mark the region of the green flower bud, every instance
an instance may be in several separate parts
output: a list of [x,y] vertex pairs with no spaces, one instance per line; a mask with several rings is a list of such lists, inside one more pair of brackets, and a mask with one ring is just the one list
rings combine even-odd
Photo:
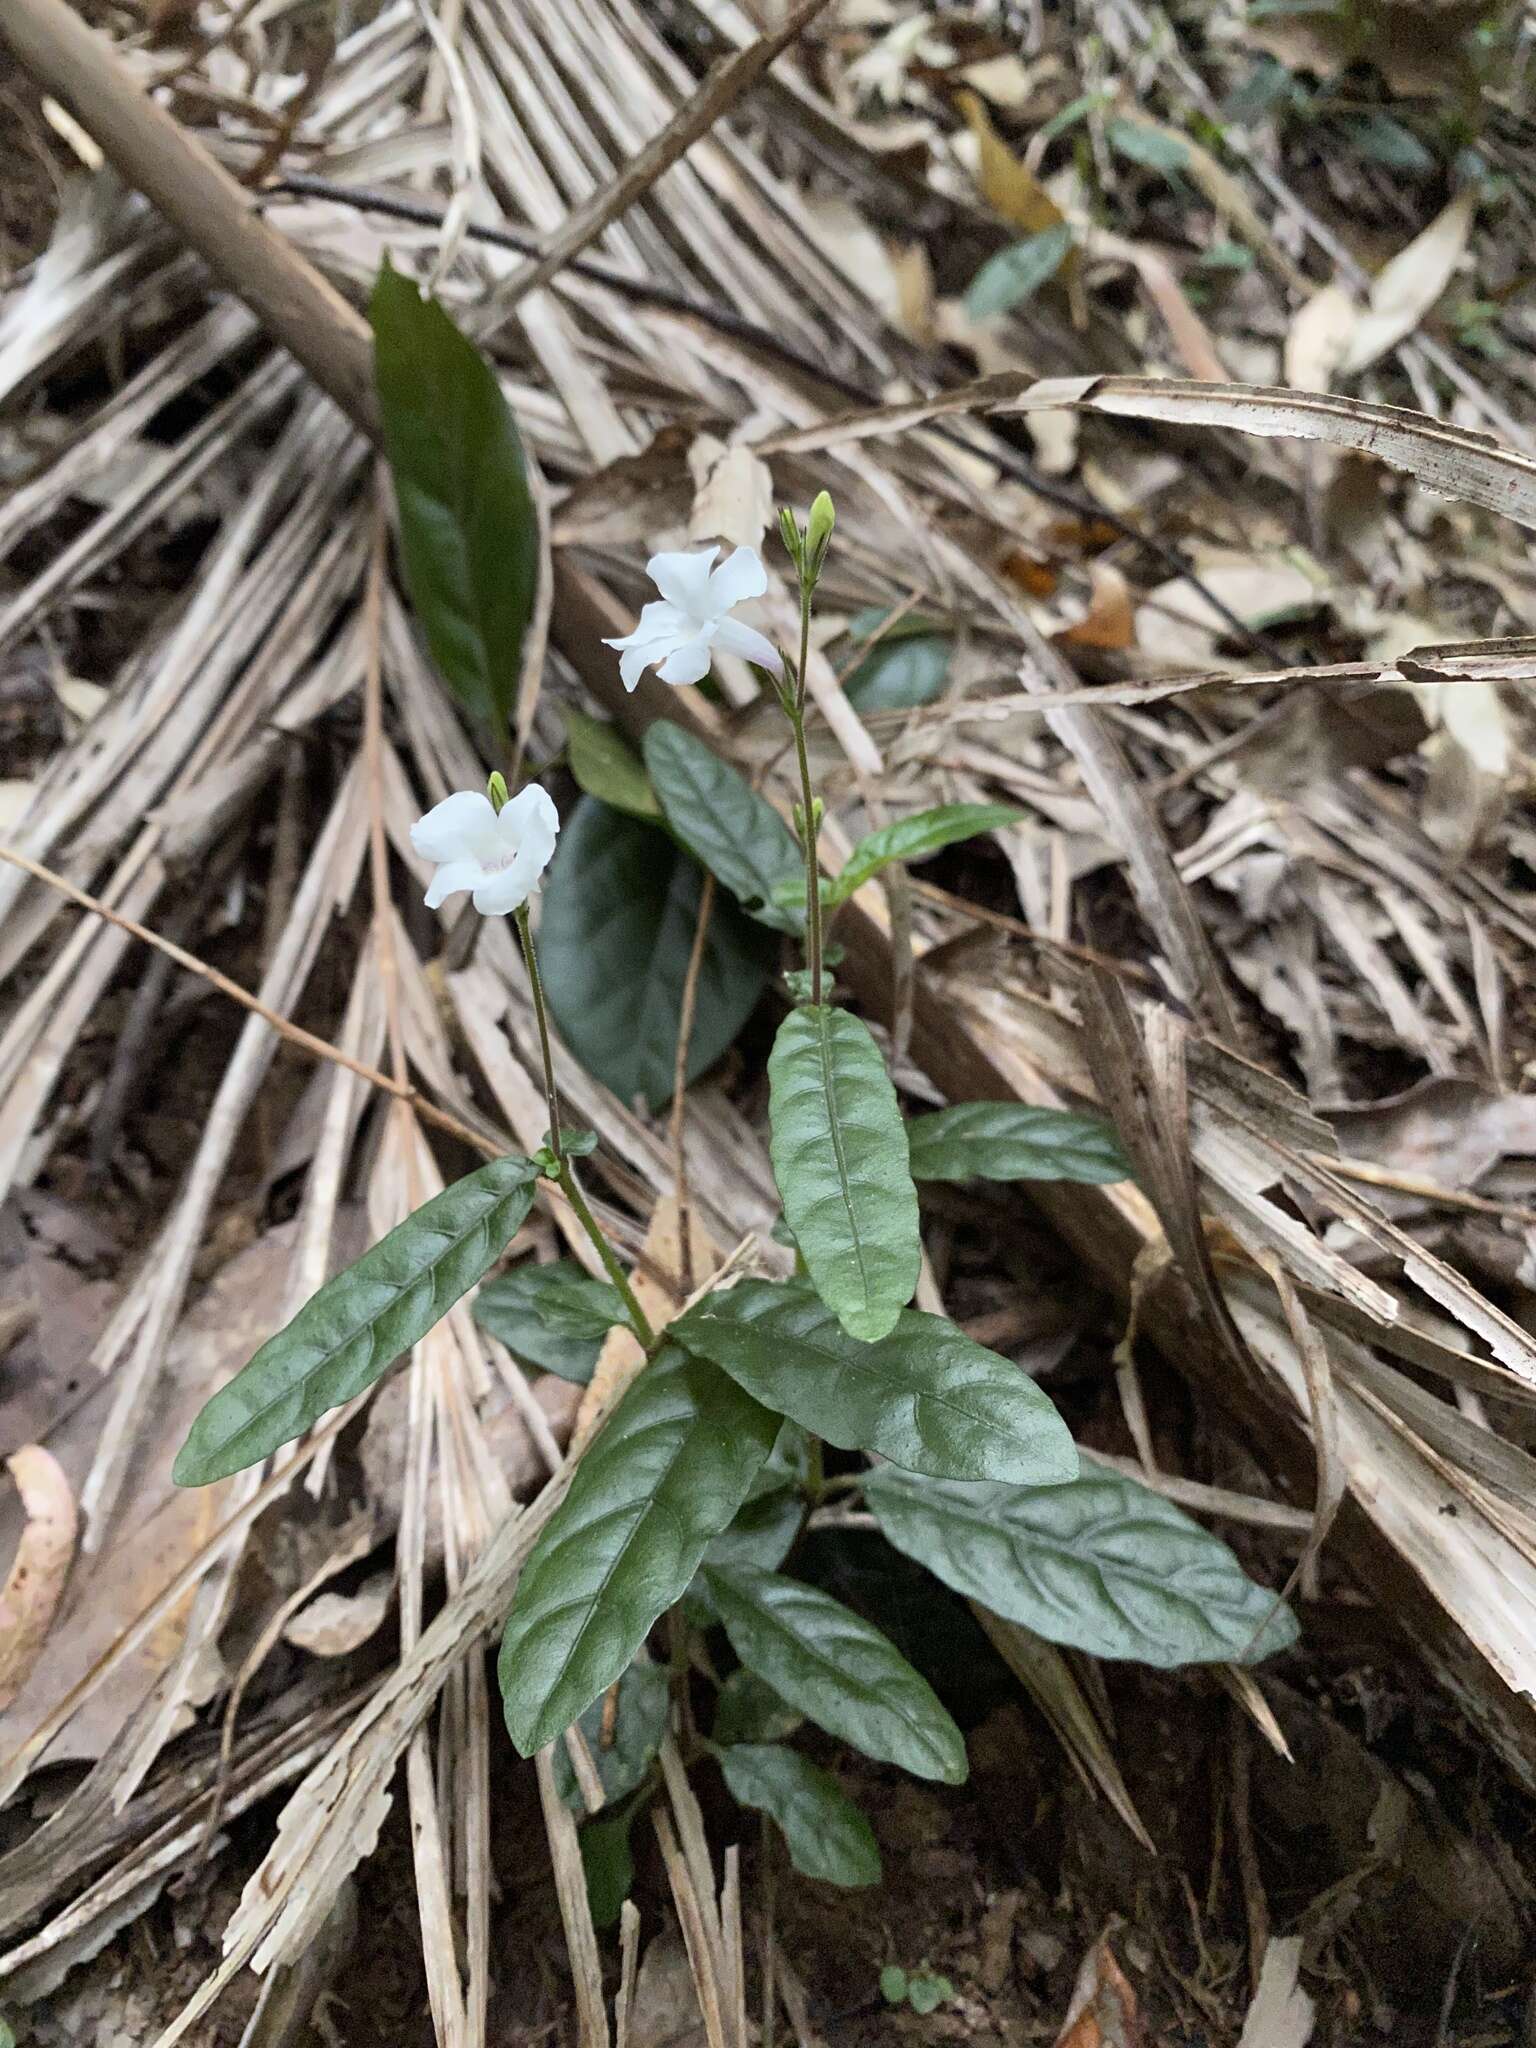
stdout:
[[779,513],[779,526],[784,545],[798,572],[803,574],[804,558],[804,541],[793,512],[787,507],[781,507]]
[[829,493],[822,489],[814,500],[810,509],[805,538],[805,572],[812,581],[819,577],[827,554],[835,523],[835,508]]
[[495,811],[499,814],[510,798],[508,786],[503,776],[498,770],[489,775],[487,786],[487,795]]

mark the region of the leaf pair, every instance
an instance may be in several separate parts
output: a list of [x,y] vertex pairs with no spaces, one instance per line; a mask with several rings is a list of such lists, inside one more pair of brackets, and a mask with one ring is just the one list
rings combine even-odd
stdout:
[[457,1182],[415,1212],[348,1269],[328,1283],[201,1409],[172,1468],[177,1485],[205,1485],[258,1462],[311,1427],[325,1411],[350,1401],[380,1378],[391,1363],[424,1337],[458,1299],[485,1274],[527,1218],[539,1172],[533,1160],[513,1156],[493,1162]]

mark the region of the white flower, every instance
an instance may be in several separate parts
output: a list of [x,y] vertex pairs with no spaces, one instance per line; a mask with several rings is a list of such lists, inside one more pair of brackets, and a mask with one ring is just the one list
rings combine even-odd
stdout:
[[661,592],[662,601],[646,604],[633,634],[604,642],[621,652],[621,677],[626,690],[634,691],[645,668],[655,666],[663,683],[678,685],[698,682],[709,672],[713,650],[740,656],[778,676],[783,670],[780,655],[765,635],[727,616],[736,605],[765,594],[768,579],[760,557],[752,547],[738,547],[719,568],[711,568],[720,549],[716,546],[701,553],[664,553],[652,557],[646,571]]
[[529,783],[497,813],[486,794],[476,791],[459,791],[447,797],[410,828],[414,850],[438,866],[424,900],[433,909],[454,893],[471,890],[475,909],[485,915],[505,915],[523,906],[554,854],[559,821],[555,805],[542,787]]

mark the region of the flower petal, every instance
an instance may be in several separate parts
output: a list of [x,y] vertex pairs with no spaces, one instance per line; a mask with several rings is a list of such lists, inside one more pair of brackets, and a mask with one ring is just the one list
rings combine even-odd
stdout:
[[767,573],[759,553],[751,547],[739,546],[709,577],[710,605],[716,617],[742,602],[764,595],[768,587]]
[[646,668],[663,653],[662,649],[643,646],[625,648],[621,656],[620,671],[622,683],[626,691],[633,692]]
[[535,887],[539,877],[540,865],[520,851],[509,866],[500,872],[486,877],[474,891],[474,908],[483,915],[505,915],[520,908]]
[[720,651],[741,657],[779,677],[783,671],[782,658],[772,642],[755,629],[733,619],[724,619],[715,629],[714,644]]
[[672,685],[695,684],[708,674],[711,664],[710,638],[700,635],[674,648],[659,666],[658,673],[663,682]]
[[647,563],[647,573],[667,601],[696,620],[710,615],[713,606],[710,570],[719,552],[717,545],[700,553],[677,552],[657,554]]
[[424,899],[428,908],[436,909],[451,895],[478,887],[485,877],[485,870],[480,861],[473,858],[465,858],[438,865]]
[[438,863],[455,861],[470,857],[479,848],[495,843],[495,812],[488,797],[481,791],[459,791],[448,796],[411,827],[412,847],[425,858]]
[[629,648],[650,647],[661,649],[679,640],[689,638],[697,629],[696,623],[674,604],[654,600],[644,607],[634,631],[623,638],[606,640],[604,644],[621,651]]
[[560,824],[558,810],[546,791],[538,783],[529,783],[504,806],[497,820],[498,835],[503,845],[513,847],[520,858],[526,851],[535,861],[540,874],[553,855]]

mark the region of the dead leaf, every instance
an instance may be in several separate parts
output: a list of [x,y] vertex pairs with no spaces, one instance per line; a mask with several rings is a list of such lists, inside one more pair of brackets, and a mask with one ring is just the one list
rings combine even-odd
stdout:
[[1116,651],[1134,646],[1136,639],[1135,611],[1129,584],[1122,572],[1109,563],[1095,562],[1089,566],[1091,593],[1087,611],[1081,619],[1054,636],[1059,643]]
[[1081,1966],[1056,2048],[1143,2048],[1144,2038],[1136,1995],[1112,1951],[1107,1929],[1089,1952]]
[[1340,365],[1342,374],[1354,376],[1414,332],[1447,287],[1466,247],[1477,205],[1477,191],[1470,186],[1449,203],[1427,228],[1385,265],[1372,284],[1368,307],[1357,323]]
[[73,1558],[77,1528],[75,1495],[58,1461],[45,1449],[35,1444],[23,1447],[5,1461],[21,1496],[26,1518],[19,1545],[0,1596],[0,1710],[9,1706],[19,1692],[41,1650],[61,1598]]
[[963,91],[956,95],[956,104],[975,137],[979,153],[977,180],[980,190],[991,206],[1023,235],[1033,235],[1062,222],[1065,216],[1046,190],[996,132],[984,103],[975,92]]
[[393,1573],[383,1571],[369,1575],[354,1592],[321,1592],[289,1620],[282,1632],[284,1640],[312,1655],[328,1658],[348,1654],[375,1635],[388,1611],[393,1585]]
[[1314,2002],[1299,1985],[1298,1977],[1303,1943],[1300,1937],[1271,1938],[1265,1947],[1257,1991],[1246,2016],[1237,2048],[1305,2048],[1313,2030],[1315,2011]]
[[1289,325],[1284,348],[1284,372],[1286,383],[1295,389],[1327,392],[1351,348],[1362,315],[1356,301],[1344,287],[1334,282],[1313,294],[1300,308]]
[[757,547],[774,516],[773,478],[767,466],[750,448],[740,444],[728,445],[714,436],[701,433],[689,448],[688,463],[696,489],[688,529],[691,540],[702,542],[722,540],[731,546]]

